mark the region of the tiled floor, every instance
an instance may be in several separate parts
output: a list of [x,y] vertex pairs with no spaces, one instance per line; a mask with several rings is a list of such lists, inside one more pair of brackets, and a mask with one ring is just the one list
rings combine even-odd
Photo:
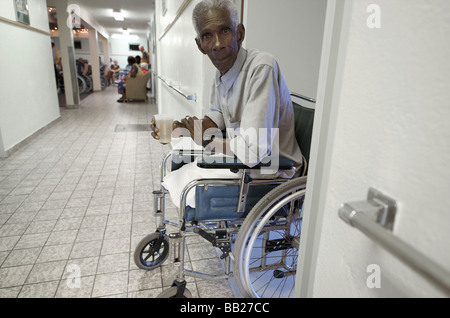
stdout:
[[[156,110],[154,102],[117,104],[118,95],[115,87],[109,87],[105,90],[92,94],[83,100],[80,108],[71,110],[61,107],[61,119],[7,159],[0,159],[0,297],[155,297],[172,283],[174,277],[172,265],[167,262],[160,268],[149,272],[138,269],[133,260],[134,248],[144,236],[154,232],[155,223],[152,211],[153,202],[152,191],[159,188],[159,163],[167,149],[151,138],[149,131],[132,132],[115,129],[117,125],[148,124]],[[188,267],[199,271],[206,268],[210,270],[221,266],[213,248],[201,238],[188,241],[187,253]],[[187,285],[194,297],[234,297],[228,281],[206,281],[190,278]],[[175,208],[169,203],[168,212],[176,213]]]

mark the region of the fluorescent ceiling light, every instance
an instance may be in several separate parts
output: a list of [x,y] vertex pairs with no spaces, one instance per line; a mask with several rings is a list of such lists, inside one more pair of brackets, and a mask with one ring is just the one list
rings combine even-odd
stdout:
[[140,38],[136,35],[128,35],[115,33],[111,35],[111,38],[116,39],[122,39],[133,40],[137,40]]
[[129,35],[129,30],[127,28],[123,28],[123,31],[122,31],[124,35]]
[[120,9],[113,9],[113,15],[116,21],[124,21],[124,17],[123,14],[122,14]]

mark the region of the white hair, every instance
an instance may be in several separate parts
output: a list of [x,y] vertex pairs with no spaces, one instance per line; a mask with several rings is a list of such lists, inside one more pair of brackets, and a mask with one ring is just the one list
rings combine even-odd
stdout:
[[212,9],[222,9],[226,10],[229,14],[231,19],[233,31],[236,31],[239,24],[239,15],[237,9],[235,5],[232,1],[228,0],[203,0],[196,5],[193,11],[192,18],[193,24],[198,38],[200,38],[200,34],[198,27],[200,16],[205,12]]

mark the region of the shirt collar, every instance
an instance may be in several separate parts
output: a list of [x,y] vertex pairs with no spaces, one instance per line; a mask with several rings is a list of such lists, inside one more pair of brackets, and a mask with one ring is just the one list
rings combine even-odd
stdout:
[[244,64],[247,57],[247,50],[245,50],[242,46],[239,51],[235,62],[231,69],[226,73],[222,76],[221,76],[219,71],[217,71],[216,76],[216,86],[223,85],[225,86],[226,90],[229,90],[240,72]]

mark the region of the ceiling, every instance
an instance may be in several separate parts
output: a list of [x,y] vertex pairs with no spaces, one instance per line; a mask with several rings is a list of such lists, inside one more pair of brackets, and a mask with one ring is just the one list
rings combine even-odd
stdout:
[[[127,28],[130,34],[146,34],[149,28],[149,22],[155,7],[155,0],[74,0],[68,2],[71,3],[78,4],[82,9],[82,11],[86,10],[92,18],[110,34],[117,33],[122,33],[123,28]],[[126,19],[123,21],[117,21],[112,17],[112,9],[120,9]]]

